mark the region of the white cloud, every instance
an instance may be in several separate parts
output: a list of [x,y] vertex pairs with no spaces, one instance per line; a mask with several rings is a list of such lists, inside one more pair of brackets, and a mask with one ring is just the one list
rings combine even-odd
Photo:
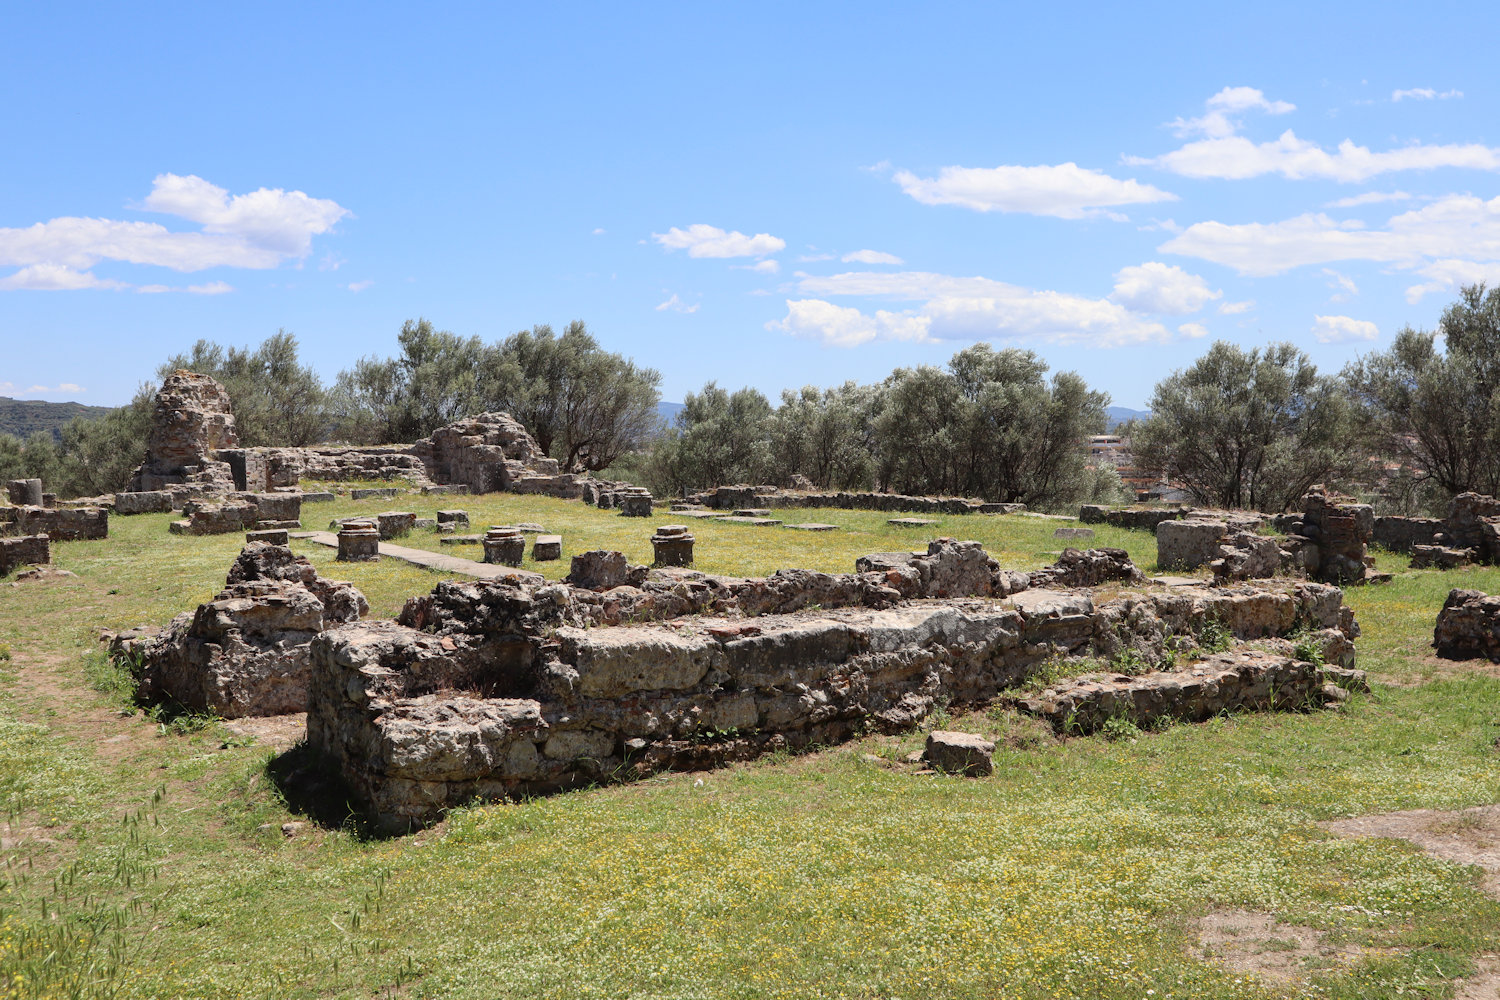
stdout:
[[815,340],[833,347],[852,347],[874,340],[928,340],[927,330],[930,320],[926,318],[881,310],[870,316],[853,307],[843,307],[823,300],[808,299],[804,300],[787,300],[788,315],[782,320],[767,322],[767,330],[779,330],[801,338]]
[[1210,332],[1206,327],[1201,324],[1193,322],[1188,322],[1178,326],[1178,330],[1179,334],[1188,339],[1200,339],[1207,336]]
[[370,279],[363,280],[350,283],[346,286],[349,291],[355,293],[359,293],[375,285],[375,281]]
[[1206,101],[1206,112],[1202,117],[1188,119],[1178,118],[1171,125],[1178,136],[1203,135],[1214,138],[1232,135],[1239,129],[1239,122],[1229,117],[1232,113],[1254,110],[1273,115],[1285,114],[1295,110],[1295,105],[1282,101],[1268,101],[1261,90],[1249,87],[1226,87]]
[[210,295],[224,294],[234,291],[233,287],[224,281],[216,281],[203,284],[179,287],[155,284],[135,286],[134,290],[138,293],[149,294],[184,292],[191,294]]
[[1132,179],[1122,180],[1069,162],[1053,166],[1001,166],[990,168],[943,167],[936,178],[923,178],[903,169],[893,177],[907,195],[926,205],[957,205],[979,211],[1020,212],[1071,219],[1099,216],[1115,206],[1176,200],[1176,195]]
[[16,392],[52,394],[79,394],[88,391],[75,383],[63,382],[54,387],[37,384],[22,389],[12,382],[0,382],[0,394],[7,394]]
[[1359,289],[1353,279],[1331,268],[1323,268],[1322,273],[1329,278],[1328,286],[1336,290],[1336,294],[1330,297],[1332,302],[1344,302],[1350,297],[1359,293]]
[[1248,300],[1236,302],[1224,302],[1218,307],[1217,312],[1223,315],[1235,315],[1244,313],[1250,310],[1254,305],[1254,300]]
[[348,263],[346,259],[330,251],[321,258],[318,265],[320,271],[338,270],[344,263]]
[[1316,315],[1312,333],[1319,342],[1329,344],[1356,341],[1371,341],[1378,338],[1379,332],[1375,323],[1338,315]]
[[811,262],[828,261],[837,259],[836,255],[828,253],[814,253],[801,255],[797,258],[798,262]]
[[[851,346],[873,340],[1008,340],[1102,347],[1172,339],[1172,333],[1160,324],[1146,320],[1114,302],[1049,291],[1039,291],[980,277],[962,277],[920,272],[852,272],[829,276],[800,276],[798,287],[809,299],[788,301],[788,316],[767,327],[841,346]],[[896,312],[881,310],[872,314],[826,301],[844,295],[919,303],[915,307]]]
[[691,305],[682,302],[677,294],[673,293],[670,298],[655,307],[655,311],[672,311],[689,314],[698,311],[700,304],[696,303]]
[[603,227],[592,229],[591,235],[602,235],[606,233],[606,231]]
[[1400,89],[1394,90],[1391,97],[1392,102],[1398,102],[1404,99],[1422,100],[1463,98],[1463,92],[1455,89],[1443,92],[1439,92],[1432,88],[1415,88],[1404,90]]
[[1122,268],[1115,276],[1116,282],[1110,299],[1135,312],[1180,315],[1196,312],[1208,302],[1222,297],[1222,292],[1210,290],[1204,278],[1186,272],[1179,267],[1157,262]]
[[21,269],[0,281],[3,288],[124,288],[130,285],[94,278],[87,270],[103,260],[162,267],[187,272],[222,266],[259,269],[274,268],[287,259],[303,259],[310,253],[312,237],[328,231],[349,212],[331,200],[312,198],[302,192],[269,188],[231,197],[228,192],[198,177],[163,174],[155,178],[153,189],[142,205],[143,209],[175,215],[201,225],[199,232],[174,232],[159,224],[94,218],[61,217],[22,228],[0,228],[0,265]]
[[731,265],[732,269],[746,270],[763,274],[774,274],[779,273],[780,267],[779,262],[773,259],[763,260],[751,265]]
[[78,271],[64,265],[43,263],[30,265],[0,279],[0,290],[40,290],[47,291],[91,289],[120,290],[130,286],[115,280],[101,279],[87,271]]
[[1428,293],[1446,292],[1465,285],[1483,283],[1489,286],[1500,286],[1500,261],[1480,261],[1453,259],[1438,259],[1417,268],[1417,273],[1429,279],[1424,283],[1407,287],[1405,296],[1408,303],[1416,304]]
[[1313,142],[1300,139],[1289,129],[1276,139],[1258,144],[1242,136],[1235,135],[1203,139],[1157,157],[1124,157],[1126,164],[1155,166],[1191,178],[1246,179],[1275,173],[1290,179],[1327,179],[1344,182],[1361,182],[1383,173],[1451,167],[1490,171],[1500,169],[1500,149],[1474,144],[1423,145],[1419,143],[1378,153],[1345,139],[1332,154]]
[[1369,192],[1359,195],[1340,199],[1327,203],[1324,207],[1335,208],[1351,208],[1365,205],[1397,201],[1407,201],[1412,200],[1413,196],[1403,191],[1394,191],[1390,192]]
[[663,234],[653,233],[651,237],[667,250],[686,249],[691,258],[706,258],[761,257],[784,250],[785,240],[763,233],[750,236],[737,231],[727,231],[710,225],[700,223],[691,225],[684,229],[673,227]]
[[893,265],[901,265],[905,263],[903,259],[892,254],[868,249],[864,249],[845,254],[841,259],[844,263],[860,263],[872,265],[886,264]]
[[1469,195],[1451,195],[1392,217],[1382,229],[1365,229],[1360,222],[1339,222],[1324,214],[1305,214],[1280,222],[1233,225],[1212,221],[1197,223],[1159,247],[1160,251],[1195,257],[1234,267],[1243,274],[1265,276],[1284,272],[1299,266],[1359,259],[1414,270],[1439,259],[1500,261],[1500,197],[1488,201]]

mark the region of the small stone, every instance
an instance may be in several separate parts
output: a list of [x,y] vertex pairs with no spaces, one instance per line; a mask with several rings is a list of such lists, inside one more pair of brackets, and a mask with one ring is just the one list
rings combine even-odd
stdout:
[[300,821],[294,821],[281,824],[280,829],[281,833],[288,839],[295,837],[305,829],[307,824]]

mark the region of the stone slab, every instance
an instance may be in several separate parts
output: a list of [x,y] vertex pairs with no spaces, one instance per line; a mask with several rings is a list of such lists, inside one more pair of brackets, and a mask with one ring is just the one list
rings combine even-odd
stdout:
[[831,524],[815,523],[803,523],[799,524],[788,524],[784,526],[788,529],[815,532],[824,532],[837,530],[839,526]]
[[764,508],[746,508],[733,510],[732,515],[736,517],[763,518],[768,518],[771,513],[770,509]]
[[722,520],[729,516],[722,512],[717,511],[697,510],[687,510],[679,511],[673,510],[673,514],[679,517],[706,520]]
[[897,518],[889,519],[887,523],[890,525],[904,527],[917,527],[930,525],[937,522],[931,519],[915,518],[908,517],[906,518]]
[[483,539],[483,535],[477,534],[469,534],[459,535],[455,534],[438,539],[441,545],[480,545]]
[[718,519],[720,523],[731,523],[744,524],[758,526],[774,526],[784,523],[778,519],[755,517],[751,517],[729,516]]

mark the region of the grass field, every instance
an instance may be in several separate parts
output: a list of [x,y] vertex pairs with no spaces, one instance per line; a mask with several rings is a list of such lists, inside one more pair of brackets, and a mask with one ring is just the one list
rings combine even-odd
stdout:
[[[7,808],[0,846],[0,983],[15,997],[1089,998],[1444,997],[1500,939],[1500,903],[1481,892],[1478,870],[1436,860],[1399,841],[1334,839],[1317,821],[1408,808],[1447,809],[1500,801],[1500,682],[1488,665],[1443,663],[1427,655],[1433,620],[1450,586],[1500,591],[1500,569],[1410,573],[1400,556],[1381,555],[1393,584],[1349,593],[1363,627],[1360,662],[1382,682],[1342,713],[1234,716],[1125,739],[1058,739],[1002,710],[935,722],[997,737],[996,774],[982,781],[931,776],[885,765],[921,745],[923,733],[871,738],[807,755],[461,812],[420,835],[379,841],[309,822],[286,803],[276,781],[296,760],[210,720],[152,718],[130,706],[120,675],[97,654],[97,629],[162,622],[212,596],[239,547],[239,537],[184,538],[167,534],[167,515],[112,519],[109,541],[57,544],[55,562],[78,577],[0,588],[0,798]],[[775,516],[841,525],[829,534],[697,522],[698,569],[750,575],[789,565],[844,572],[860,553],[919,546],[938,534],[978,539],[1009,568],[1050,563],[1057,522],[1017,517],[951,516],[923,529],[891,529],[884,514],[790,510]],[[527,567],[560,577],[574,552],[608,546],[647,562],[652,523],[545,497],[412,497],[305,507],[309,528],[346,514],[465,507],[475,526],[531,520],[564,535],[564,561]],[[1197,951],[1194,921],[1229,907],[1265,911],[1321,932],[1345,955],[1280,981],[1237,972]],[[325,574],[355,581],[382,616],[441,577],[390,559],[369,565],[333,564],[331,549],[297,543]],[[1143,567],[1155,563],[1151,535],[1100,528],[1094,544],[1124,546]],[[437,548],[436,536],[416,532],[405,544]]]

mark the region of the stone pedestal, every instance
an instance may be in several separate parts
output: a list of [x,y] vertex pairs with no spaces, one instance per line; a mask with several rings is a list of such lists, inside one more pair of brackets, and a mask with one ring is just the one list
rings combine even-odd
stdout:
[[343,524],[338,533],[339,548],[337,559],[341,561],[371,561],[378,560],[380,535],[379,530],[373,522],[361,522],[357,521]]
[[560,535],[550,534],[538,534],[533,541],[532,554],[533,560],[538,562],[545,561],[554,561],[560,559],[562,539]]
[[520,529],[514,526],[490,526],[483,540],[484,562],[515,567],[520,566],[524,557],[525,547],[525,538]]
[[44,506],[42,485],[42,481],[36,478],[12,480],[8,484],[8,492],[10,503],[17,506]]
[[654,551],[654,566],[691,566],[693,562],[693,550],[695,538],[684,525],[664,525],[658,527],[651,539]]
[[615,496],[616,505],[620,508],[621,516],[634,517],[652,517],[652,497],[649,491],[644,488],[637,487],[626,491],[618,492]]

